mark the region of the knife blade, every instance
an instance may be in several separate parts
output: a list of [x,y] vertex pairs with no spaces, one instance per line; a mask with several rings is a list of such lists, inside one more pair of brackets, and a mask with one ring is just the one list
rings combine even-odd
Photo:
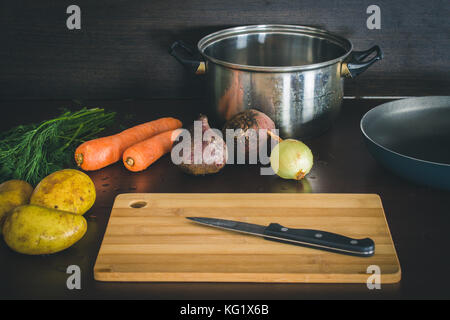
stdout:
[[264,239],[274,241],[296,245],[348,255],[363,257],[368,257],[373,256],[375,249],[375,244],[373,240],[369,238],[359,239],[355,239],[329,232],[309,229],[295,229],[286,227],[276,223],[272,223],[266,226],[237,221],[213,218],[201,217],[186,217],[194,222],[216,228],[263,237]]

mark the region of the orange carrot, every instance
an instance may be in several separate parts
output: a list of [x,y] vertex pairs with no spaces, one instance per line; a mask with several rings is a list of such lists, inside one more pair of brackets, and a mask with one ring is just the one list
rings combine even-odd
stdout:
[[170,131],[167,131],[140,142],[126,149],[123,155],[123,162],[126,168],[132,171],[136,172],[144,170],[161,157],[171,151],[173,143],[177,134],[175,129]]
[[131,146],[139,142],[166,131],[173,130],[181,127],[182,123],[177,119],[168,117],[170,118],[162,118],[139,125],[123,131],[115,135],[96,139],[85,142],[78,147],[75,152],[75,161],[82,169],[87,171],[100,169],[116,162],[120,160],[124,151]]

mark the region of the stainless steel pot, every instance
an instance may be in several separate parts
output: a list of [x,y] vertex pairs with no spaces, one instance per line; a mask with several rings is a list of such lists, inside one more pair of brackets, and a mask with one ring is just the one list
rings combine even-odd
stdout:
[[343,97],[344,78],[357,76],[384,55],[378,45],[361,52],[353,51],[352,43],[344,38],[324,30],[303,26],[279,25],[254,25],[226,29],[211,34],[201,39],[197,44],[198,52],[181,41],[175,42],[171,47],[170,53],[180,62],[195,73],[206,75],[208,97],[211,108],[209,115],[224,122],[243,110],[254,108],[263,112],[273,119],[283,138],[293,137],[300,138],[315,136],[329,128],[339,112]]

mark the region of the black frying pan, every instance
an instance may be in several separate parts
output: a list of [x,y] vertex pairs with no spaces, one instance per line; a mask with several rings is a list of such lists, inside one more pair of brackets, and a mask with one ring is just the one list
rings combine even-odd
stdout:
[[383,104],[371,110],[364,115],[361,121],[361,129],[370,152],[380,163],[397,174],[414,182],[439,188],[450,190],[450,96],[434,96],[432,97],[424,97],[403,99]]

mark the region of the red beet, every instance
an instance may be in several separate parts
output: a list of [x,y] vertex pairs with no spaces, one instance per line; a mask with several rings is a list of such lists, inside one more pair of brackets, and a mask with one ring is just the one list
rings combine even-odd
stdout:
[[[235,144],[240,143],[245,143],[245,159],[248,159],[249,154],[258,154],[259,145],[267,142],[269,135],[272,136],[272,132],[275,128],[274,122],[266,114],[254,109],[250,109],[239,113],[232,117],[225,125],[222,130],[224,137],[227,137],[226,132],[227,129],[237,130],[242,129],[237,135],[236,133],[234,140]],[[257,135],[253,138],[257,138],[258,143],[254,143],[255,140],[252,141],[252,137],[253,133]],[[258,130],[260,129],[266,129],[266,132]]]
[[[209,125],[207,116],[203,115],[200,115],[197,121],[201,121],[201,137],[195,137],[194,125],[188,128],[190,141],[189,148],[185,154],[182,153],[186,151],[185,149],[180,149],[180,157],[184,158],[183,162],[177,165],[181,170],[189,174],[196,175],[203,175],[215,173],[219,171],[225,166],[227,159],[227,148],[226,144],[220,135],[220,131],[218,131],[219,135],[213,134]],[[179,144],[183,143],[183,140],[179,140],[174,143],[173,149],[178,150]],[[202,161],[200,163],[196,163],[196,157]],[[211,136],[205,136],[210,132]]]

